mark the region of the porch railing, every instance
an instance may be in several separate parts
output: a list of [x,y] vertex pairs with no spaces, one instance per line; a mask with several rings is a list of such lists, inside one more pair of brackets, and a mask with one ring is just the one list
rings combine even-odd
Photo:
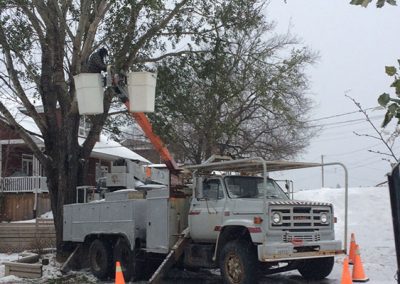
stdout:
[[0,191],[9,193],[30,192],[48,192],[47,184],[46,182],[47,178],[40,176],[29,176],[27,177],[8,177],[0,178]]

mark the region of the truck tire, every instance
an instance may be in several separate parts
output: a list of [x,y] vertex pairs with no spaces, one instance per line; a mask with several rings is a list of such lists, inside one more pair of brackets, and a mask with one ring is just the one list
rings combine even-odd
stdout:
[[223,282],[229,284],[250,284],[257,283],[257,259],[255,250],[251,243],[241,240],[236,240],[228,242],[222,249],[219,260],[219,265]]
[[107,279],[110,274],[113,265],[112,260],[112,255],[106,243],[96,238],[91,244],[89,250],[89,260],[91,272],[95,275],[98,279],[103,280]]
[[333,268],[334,264],[334,257],[327,257],[325,258],[319,258],[307,260],[302,261],[299,265],[298,270],[302,276],[304,278],[308,280],[321,280],[327,277],[331,272]]
[[114,247],[113,256],[114,254],[114,260],[120,262],[125,281],[130,282],[131,278],[135,276],[134,261],[134,255],[131,249],[129,244],[126,240],[125,238],[119,238],[116,243]]

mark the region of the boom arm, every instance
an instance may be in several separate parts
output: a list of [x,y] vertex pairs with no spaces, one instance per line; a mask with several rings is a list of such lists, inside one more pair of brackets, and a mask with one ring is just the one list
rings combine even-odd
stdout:
[[151,124],[146,115],[142,112],[138,113],[134,113],[130,111],[128,95],[126,88],[126,76],[123,74],[116,74],[114,70],[112,65],[108,65],[107,67],[106,86],[113,87],[116,92],[119,96],[122,102],[124,102],[127,108],[130,115],[134,118],[141,128],[147,137],[160,155],[162,159],[171,173],[176,173],[180,172],[176,164],[174,159],[162,141],[160,137],[153,132]]
[[125,103],[130,115],[134,118],[141,128],[147,137],[160,155],[167,167],[171,172],[175,174],[179,172],[178,166],[176,164],[174,159],[162,141],[160,137],[153,132],[151,124],[146,115],[142,112],[138,113],[134,113],[130,112],[129,104],[129,100],[125,102]]

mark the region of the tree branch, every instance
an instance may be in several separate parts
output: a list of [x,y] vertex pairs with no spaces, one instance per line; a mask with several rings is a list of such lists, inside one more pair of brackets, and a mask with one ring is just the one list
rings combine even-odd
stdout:
[[6,61],[6,65],[7,71],[12,81],[16,91],[16,94],[23,104],[24,106],[32,116],[42,133],[44,133],[46,126],[46,122],[41,119],[36,110],[29,100],[18,78],[17,72],[14,68],[14,65],[10,50],[5,33],[4,32],[3,27],[0,23],[0,43],[3,48],[3,51],[5,55]]
[[360,134],[354,131],[353,132],[354,134],[361,137],[367,137],[379,140],[382,140],[380,139],[382,138],[378,137],[368,134]]
[[101,0],[101,2],[99,3],[95,12],[95,16],[94,20],[90,24],[85,41],[84,41],[81,55],[81,59],[87,59],[90,54],[92,50],[91,50],[100,21],[104,18],[105,13],[106,13],[111,5],[111,1]]
[[132,63],[138,63],[157,62],[167,57],[182,56],[180,55],[188,54],[201,53],[205,53],[209,51],[205,50],[200,50],[196,51],[184,50],[185,51],[173,52],[167,53],[162,55],[158,57],[152,58],[139,58]]
[[81,1],[79,21],[78,22],[78,26],[73,41],[72,59],[71,66],[71,71],[72,75],[76,75],[76,74],[80,73],[80,69],[82,61],[81,50],[82,37],[84,33],[84,29],[87,24],[89,15],[90,1]]
[[64,1],[62,4],[62,8],[60,8],[58,4],[56,4],[54,5],[57,11],[57,12],[59,19],[60,26],[60,30],[65,30],[72,41],[74,40],[74,36],[71,30],[67,24],[66,21],[67,6],[69,1]]
[[38,17],[34,14],[34,9],[31,5],[30,8],[33,10],[31,11],[28,7],[28,3],[27,5],[26,1],[22,1],[25,3],[21,3],[19,7],[22,9],[27,16],[36,32],[38,36],[39,40],[41,44],[44,44],[45,42],[43,31],[41,27],[43,25],[40,21]]
[[130,48],[136,31],[136,27],[137,19],[140,13],[140,11],[143,7],[144,5],[144,1],[140,1],[136,6],[131,5],[131,10],[130,19],[128,25],[126,29],[127,33],[124,40],[122,44],[122,47],[118,53],[117,58],[125,58],[127,53],[128,53]]
[[398,162],[398,160],[392,149],[388,144],[383,137],[381,133],[375,126],[370,119],[365,109],[362,108],[360,103],[359,103],[354,99],[350,96],[346,94],[345,96],[352,100],[355,105],[359,108],[359,111],[363,113],[369,123],[373,128],[378,135],[379,137],[372,136],[368,135],[364,135],[367,136],[380,140],[385,146],[389,151],[396,162]]
[[373,153],[387,156],[392,157],[393,157],[392,154],[385,153],[378,151],[373,150],[369,150],[367,151]]
[[51,19],[51,15],[48,10],[44,1],[42,0],[32,0],[32,1],[38,12],[40,16],[43,20],[47,28],[51,27],[52,23]]
[[172,11],[162,20],[156,25],[152,27],[144,34],[139,38],[129,54],[129,55],[126,61],[122,66],[122,70],[128,70],[129,66],[131,66],[137,54],[137,53],[144,44],[159,31],[163,29],[174,17],[176,15],[180,12],[181,8],[190,0],[182,0],[180,3],[176,4],[176,5]]
[[41,163],[43,165],[47,165],[50,161],[48,157],[43,154],[43,153],[37,145],[33,140],[32,138],[20,124],[15,120],[13,116],[3,104],[4,103],[0,102],[0,112],[3,114],[7,121],[14,130],[18,133]]

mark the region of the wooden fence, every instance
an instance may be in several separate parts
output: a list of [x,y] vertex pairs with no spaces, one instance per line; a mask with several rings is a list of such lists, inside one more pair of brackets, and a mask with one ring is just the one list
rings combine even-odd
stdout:
[[[2,193],[0,200],[0,221],[16,221],[34,219],[34,213],[35,193]],[[49,193],[38,193],[37,196],[36,217],[51,210],[50,204]]]
[[15,252],[20,252],[27,249],[34,250],[39,252],[45,248],[55,247],[55,232],[54,223],[50,220],[39,220],[35,223],[0,223],[0,253]]

